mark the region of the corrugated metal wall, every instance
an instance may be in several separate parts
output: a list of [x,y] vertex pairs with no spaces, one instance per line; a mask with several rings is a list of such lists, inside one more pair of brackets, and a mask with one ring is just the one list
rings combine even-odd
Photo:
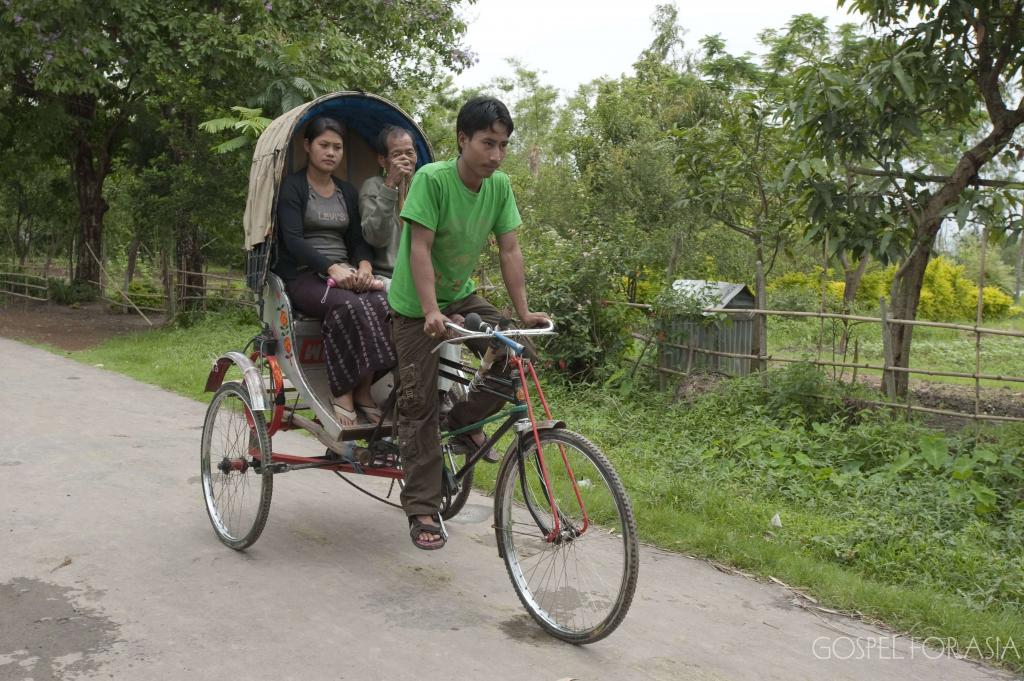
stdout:
[[[679,371],[686,371],[688,350],[667,346],[664,342],[680,345],[690,345],[712,351],[742,354],[753,354],[753,334],[755,319],[731,315],[732,321],[714,322],[706,325],[700,321],[679,317],[671,318],[662,323],[660,330],[664,335],[663,342],[659,341],[659,366]],[[751,373],[752,359],[725,357],[694,352],[691,369],[716,371],[732,376],[742,376]]]

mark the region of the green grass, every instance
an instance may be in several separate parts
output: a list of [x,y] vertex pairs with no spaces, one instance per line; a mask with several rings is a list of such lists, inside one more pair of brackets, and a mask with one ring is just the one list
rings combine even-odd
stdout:
[[225,315],[220,317],[208,316],[191,327],[170,327],[117,337],[91,349],[70,353],[72,358],[91,364],[102,364],[105,368],[125,374],[144,382],[156,385],[197,400],[208,401],[211,395],[204,392],[207,377],[215,359],[222,353],[231,350],[240,350],[258,331],[256,324],[238,315]]
[[[770,575],[816,596],[824,606],[858,612],[918,637],[953,638],[963,646],[988,638],[1012,641],[1024,651],[1024,481],[1012,477],[1024,445],[1024,427],[988,429],[978,440],[971,434],[950,437],[879,414],[844,420],[829,399],[801,403],[801,395],[820,375],[792,370],[765,392],[756,381],[736,381],[689,404],[672,404],[666,395],[640,389],[621,395],[610,389],[548,384],[555,414],[599,445],[612,460],[632,498],[642,539],[666,548],[718,560],[764,577]],[[215,355],[242,347],[256,331],[256,325],[223,317],[206,319],[190,328],[164,329],[120,338],[71,357],[124,373],[193,398],[204,399],[203,386]],[[478,485],[493,485],[494,466],[478,468]],[[1003,663],[1024,671],[1024,661],[1011,649]],[[782,517],[782,528],[769,525],[776,512]]]

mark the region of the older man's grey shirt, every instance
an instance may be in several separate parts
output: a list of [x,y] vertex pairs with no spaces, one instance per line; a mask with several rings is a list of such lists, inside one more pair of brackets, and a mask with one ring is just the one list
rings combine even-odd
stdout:
[[392,277],[403,226],[398,214],[397,207],[399,192],[386,186],[383,177],[375,176],[365,181],[360,192],[360,211],[364,238],[374,249],[373,270],[375,274],[388,278]]

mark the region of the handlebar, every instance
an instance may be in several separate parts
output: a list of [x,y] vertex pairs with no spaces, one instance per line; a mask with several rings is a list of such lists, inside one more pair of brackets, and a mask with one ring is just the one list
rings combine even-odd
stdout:
[[527,329],[510,329],[502,331],[498,331],[485,324],[481,324],[481,330],[471,330],[449,321],[445,323],[446,328],[458,335],[454,338],[445,339],[431,351],[436,353],[444,344],[452,342],[463,342],[474,339],[496,339],[507,345],[517,353],[523,352],[524,346],[514,341],[512,337],[547,335],[554,334],[555,323],[550,319],[546,326]]

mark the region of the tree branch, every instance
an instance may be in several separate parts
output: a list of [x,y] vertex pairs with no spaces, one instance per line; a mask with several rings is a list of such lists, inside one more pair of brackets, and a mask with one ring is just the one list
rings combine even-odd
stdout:
[[757,231],[742,227],[735,223],[733,221],[721,216],[717,216],[718,220],[725,224],[728,228],[732,229],[753,239],[758,235]]
[[[890,171],[871,169],[858,166],[847,165],[848,170],[855,174],[876,177],[910,179],[918,182],[945,183],[951,180],[952,176],[934,175],[901,171]],[[1003,180],[990,180],[978,178],[971,181],[971,184],[982,186],[997,188],[1024,190],[1024,182]],[[1019,109],[1024,115],[1024,98],[1022,98]]]
[[[905,188],[897,182],[895,177],[887,174],[884,178],[888,179],[890,185],[895,188],[903,202],[906,209],[914,224],[915,230],[920,226],[923,220],[923,216],[921,212],[915,209],[915,204],[912,198],[908,194]],[[885,165],[878,159],[872,156],[871,157],[877,165],[881,166]]]

